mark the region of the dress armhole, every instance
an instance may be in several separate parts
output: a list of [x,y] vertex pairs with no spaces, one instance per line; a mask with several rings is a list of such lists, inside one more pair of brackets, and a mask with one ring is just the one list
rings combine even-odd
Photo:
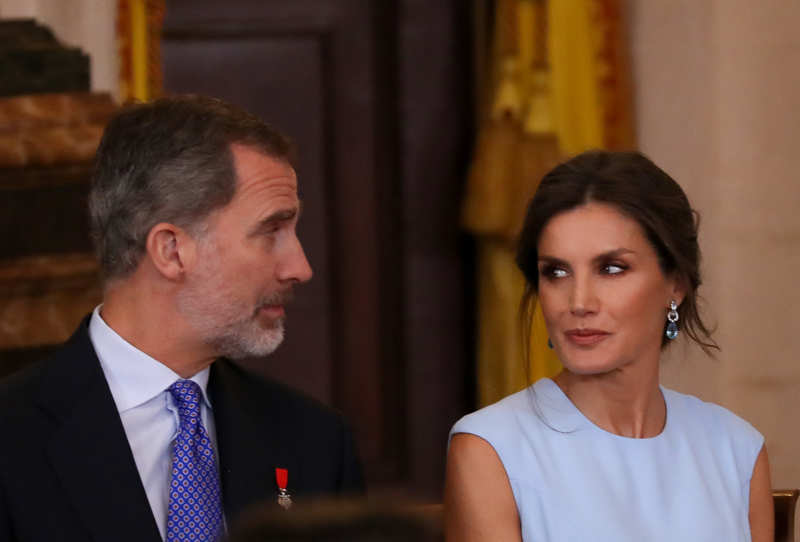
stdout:
[[506,462],[504,459],[503,454],[490,440],[483,436],[474,432],[466,430],[457,430],[454,428],[449,437],[448,442],[448,451],[449,453],[450,442],[455,435],[468,435],[479,439],[489,445],[497,457],[509,483],[512,490],[512,494],[516,503],[516,495],[514,491],[514,478],[509,474]]

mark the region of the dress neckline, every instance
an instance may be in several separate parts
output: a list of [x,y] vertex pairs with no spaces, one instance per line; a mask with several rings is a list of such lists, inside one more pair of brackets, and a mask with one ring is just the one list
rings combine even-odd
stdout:
[[605,435],[611,438],[634,442],[654,442],[664,437],[671,426],[670,421],[670,403],[663,387],[658,385],[665,403],[666,414],[664,426],[658,434],[651,437],[638,438],[619,435],[602,428],[584,415],[558,385],[550,378],[542,378],[533,385],[533,395],[537,410],[544,418],[545,423],[560,432],[569,433],[577,431],[583,428],[587,428]]

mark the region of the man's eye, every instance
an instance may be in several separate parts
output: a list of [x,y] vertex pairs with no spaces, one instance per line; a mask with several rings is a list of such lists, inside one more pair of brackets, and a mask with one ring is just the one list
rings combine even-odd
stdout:
[[262,229],[262,233],[266,235],[273,235],[277,233],[284,228],[286,224],[284,222],[280,222],[276,221],[277,222],[271,222],[265,225]]

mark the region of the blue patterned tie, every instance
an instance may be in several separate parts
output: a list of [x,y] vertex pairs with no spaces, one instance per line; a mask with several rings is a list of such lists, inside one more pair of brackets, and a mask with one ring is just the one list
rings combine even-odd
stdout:
[[166,537],[167,542],[182,541],[218,541],[223,533],[223,519],[220,486],[213,448],[208,435],[202,423],[200,411],[201,391],[198,385],[190,380],[178,380],[168,388],[174,398],[178,408],[180,423],[179,432],[174,442],[174,448],[169,498]]

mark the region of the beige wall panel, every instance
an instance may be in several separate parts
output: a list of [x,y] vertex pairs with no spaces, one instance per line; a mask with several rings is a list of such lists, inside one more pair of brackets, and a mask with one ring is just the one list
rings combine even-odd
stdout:
[[796,313],[800,310],[800,167],[800,3],[793,0],[766,0],[756,3],[744,0],[630,0],[638,131],[642,150],[677,178],[702,216],[701,243],[704,254],[705,285],[702,291],[708,302],[710,320],[720,325],[716,336],[723,349],[718,361],[708,360],[696,348],[678,345],[666,357],[663,380],[667,385],[721,403],[751,421],[766,436],[772,464],[773,486],[800,487],[800,432],[796,421],[800,416],[800,330]]

